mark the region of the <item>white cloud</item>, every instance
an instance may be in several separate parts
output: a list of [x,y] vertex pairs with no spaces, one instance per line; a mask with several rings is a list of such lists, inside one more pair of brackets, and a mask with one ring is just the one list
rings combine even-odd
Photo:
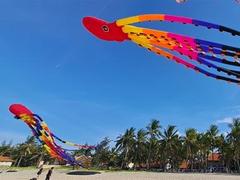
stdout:
[[232,123],[234,118],[239,118],[240,116],[238,115],[239,116],[227,117],[216,121],[216,124],[231,124]]

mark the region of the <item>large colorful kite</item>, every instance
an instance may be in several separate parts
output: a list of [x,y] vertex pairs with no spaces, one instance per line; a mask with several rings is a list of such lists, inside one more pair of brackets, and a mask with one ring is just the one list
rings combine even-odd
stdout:
[[[131,24],[152,21],[164,21],[195,25],[205,27],[209,29],[213,29],[232,34],[234,36],[240,36],[240,32],[236,30],[223,26],[199,20],[184,17],[160,14],[148,14],[146,15],[142,15],[130,17],[118,20],[112,23],[93,17],[87,17],[83,18],[83,24],[87,30],[97,37],[103,40],[121,42],[126,40],[130,40],[140,46],[185,66],[189,68],[213,78],[233,83],[240,84],[240,72],[238,69],[240,65],[240,48],[190,37],[183,35],[158,30],[150,29],[134,26]],[[191,61],[201,65],[201,67],[190,62]]]
[[68,163],[72,165],[82,165],[77,161],[66,151],[70,151],[69,150],[63,149],[60,145],[56,144],[56,140],[57,140],[64,144],[71,146],[76,147],[79,149],[92,149],[95,147],[93,146],[86,146],[72,143],[61,139],[51,132],[47,125],[41,118],[41,117],[36,114],[32,113],[29,109],[24,106],[20,104],[14,104],[9,107],[10,112],[14,114],[15,118],[20,119],[26,123],[32,131],[34,136],[36,137],[45,148],[51,156],[52,157],[62,161],[66,161]]

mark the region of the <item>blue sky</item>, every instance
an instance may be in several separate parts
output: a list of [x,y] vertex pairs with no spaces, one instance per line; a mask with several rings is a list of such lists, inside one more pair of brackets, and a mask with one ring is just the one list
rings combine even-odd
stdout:
[[[213,123],[229,121],[229,117],[236,117],[240,115],[240,90],[238,86],[208,78],[142,49],[130,42],[118,43],[111,43],[98,40],[86,31],[80,23],[82,16],[96,16],[111,21],[121,18],[146,13],[165,13],[190,17],[220,24],[239,29],[240,6],[232,0],[190,0],[184,4],[178,4],[173,0],[140,0],[136,1],[126,0],[117,1],[111,0],[72,0],[68,1],[52,0],[0,0],[0,21],[1,25],[0,32],[0,80],[1,84],[0,93],[0,140],[13,140],[15,144],[22,141],[30,134],[30,130],[21,122],[14,119],[8,111],[8,106],[12,103],[22,103],[43,117],[53,132],[63,138],[80,143],[88,142],[94,144],[100,141],[103,137],[107,136],[113,139],[126,129],[132,126],[139,128],[144,127],[154,118],[160,120],[162,127],[170,124],[177,125],[182,134],[187,127],[193,127],[203,132]],[[177,33],[181,33],[240,47],[239,37],[233,37],[223,34],[187,26],[163,24],[157,22],[149,25],[149,27],[167,30]],[[222,131],[228,130],[226,124],[220,123],[219,125]]]

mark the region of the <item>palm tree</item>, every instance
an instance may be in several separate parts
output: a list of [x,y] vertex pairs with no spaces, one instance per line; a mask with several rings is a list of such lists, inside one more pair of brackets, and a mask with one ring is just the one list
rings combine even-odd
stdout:
[[[19,155],[18,160],[17,162],[16,160],[17,166],[18,167],[20,166],[23,159],[24,158],[28,157],[26,156],[31,156],[34,152],[35,150],[36,152],[36,146],[35,137],[33,136],[27,138],[26,142],[25,142],[21,144],[20,144],[18,148],[16,148],[16,155],[17,153]],[[26,166],[30,165],[30,162],[27,162]]]
[[200,164],[200,168],[203,168],[205,172],[206,171],[208,164],[207,164],[209,152],[210,143],[208,135],[205,133],[201,133],[197,134],[197,141],[198,155],[198,159]]
[[133,160],[133,154],[132,152],[134,148],[135,140],[135,130],[132,126],[132,128],[126,130],[124,134],[125,135],[119,135],[121,136],[117,137],[116,145],[117,151],[120,151],[123,155],[123,160],[121,165],[121,169],[122,168],[126,167],[127,162]]
[[240,172],[240,118],[237,118],[233,119],[233,120],[232,124],[229,124],[229,126],[231,129],[231,131],[228,136],[228,139],[231,145],[231,147],[233,151],[233,157],[232,155],[234,162],[234,163],[238,172]]
[[135,148],[135,164],[138,164],[139,167],[142,165],[140,164],[146,162],[146,145],[147,139],[146,135],[147,135],[146,131],[144,129],[140,129],[137,133],[136,137]]
[[152,151],[154,147],[154,145],[156,145],[157,144],[160,133],[160,129],[161,127],[159,123],[161,122],[157,121],[159,120],[153,119],[149,125],[147,127],[147,133],[149,137],[148,145],[148,149],[147,162],[146,161],[147,165],[147,169],[151,168],[150,167],[151,155],[154,154]]
[[186,158],[189,163],[190,161],[191,166],[191,170],[193,170],[194,158],[197,152],[197,138],[198,134],[196,130],[197,129],[190,128],[186,130],[185,133],[186,134],[185,137],[183,137],[185,149],[186,151]]
[[112,148],[109,152],[109,167],[116,167],[118,162],[118,155],[115,148]]
[[224,134],[221,134],[216,140],[216,145],[218,149],[218,151],[221,155],[222,166],[225,166],[226,167],[226,171],[229,172],[230,168],[230,166],[233,153],[234,154],[232,150],[231,145],[227,139]]
[[171,165],[172,169],[173,170],[178,164],[181,159],[178,152],[182,151],[181,150],[181,143],[178,135],[178,131],[176,128],[176,126],[171,126],[171,125],[167,127],[168,128],[164,130],[163,134],[160,135],[162,139],[161,140],[162,151],[165,161],[164,165],[164,169],[165,169],[167,161],[169,161]]
[[210,148],[212,155],[212,160],[214,155],[214,153],[213,155],[215,148],[216,150],[216,139],[217,141],[219,131],[217,126],[215,125],[211,125],[209,129],[208,131],[207,129],[207,133],[206,133],[209,139],[210,143]]
[[12,142],[11,141],[8,143],[5,142],[7,141],[3,141],[0,146],[0,156],[9,156],[10,155],[13,148],[12,146]]
[[110,149],[109,145],[111,141],[109,138],[106,137],[96,146],[94,155],[93,156],[93,160],[92,160],[94,165],[98,167],[102,167],[106,165],[107,164],[109,164],[109,159]]

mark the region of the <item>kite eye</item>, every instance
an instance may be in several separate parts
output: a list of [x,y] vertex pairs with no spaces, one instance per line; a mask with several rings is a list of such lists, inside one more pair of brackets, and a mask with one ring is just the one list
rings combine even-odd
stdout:
[[104,32],[109,32],[109,27],[105,25],[104,26],[103,24],[102,29]]

